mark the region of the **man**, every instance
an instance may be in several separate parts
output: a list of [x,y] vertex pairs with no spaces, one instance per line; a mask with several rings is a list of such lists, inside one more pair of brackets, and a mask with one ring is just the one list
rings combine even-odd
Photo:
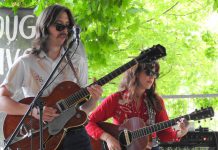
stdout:
[[[18,102],[11,97],[17,92],[21,87],[25,97],[35,97],[38,92],[47,79],[51,72],[63,55],[72,34],[69,30],[71,30],[75,24],[72,14],[68,8],[58,5],[53,5],[46,8],[37,19],[36,26],[36,35],[33,44],[32,50],[26,54],[18,58],[9,70],[7,75],[0,87],[0,111],[4,112],[10,115],[24,115],[30,106]],[[83,87],[87,86],[87,66],[84,58],[77,54],[72,54],[71,61],[73,66],[68,65],[64,67],[67,62],[66,58],[61,64],[53,78],[56,78],[52,82],[46,89],[43,94],[43,97],[51,94],[54,88],[64,81],[71,81]],[[67,132],[63,142],[63,150],[71,149],[90,150],[90,143],[86,132],[83,126],[80,127],[80,132],[75,132],[73,129]],[[91,96],[90,100],[89,100],[79,108],[88,114],[96,105],[96,102],[100,97],[102,93],[102,88],[98,85],[93,85],[87,88],[87,89]],[[43,122],[51,122],[55,117],[59,116],[57,109],[48,106],[44,106],[43,111]],[[33,118],[39,119],[38,109],[34,107],[32,114]]]

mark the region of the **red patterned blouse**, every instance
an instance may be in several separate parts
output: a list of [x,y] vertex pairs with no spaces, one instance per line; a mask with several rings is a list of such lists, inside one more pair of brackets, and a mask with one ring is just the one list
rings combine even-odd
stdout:
[[[95,139],[99,139],[102,134],[103,134],[104,130],[101,129],[96,123],[100,122],[105,121],[110,118],[113,118],[113,123],[117,125],[121,125],[126,119],[134,117],[138,117],[143,119],[145,123],[148,121],[148,113],[146,105],[144,101],[142,100],[146,97],[142,97],[141,104],[139,109],[136,109],[136,105],[135,101],[131,100],[128,99],[128,91],[121,91],[123,92],[118,92],[111,95],[104,99],[100,105],[93,111],[89,117],[89,122],[86,127],[86,129],[89,135]],[[159,139],[163,142],[173,141],[177,141],[179,140],[176,136],[177,132],[170,127],[166,129],[153,134],[152,136],[154,137],[158,136]],[[165,107],[163,99],[161,99],[162,110],[158,112],[156,112],[155,121],[156,123],[161,122],[168,120],[169,120]]]

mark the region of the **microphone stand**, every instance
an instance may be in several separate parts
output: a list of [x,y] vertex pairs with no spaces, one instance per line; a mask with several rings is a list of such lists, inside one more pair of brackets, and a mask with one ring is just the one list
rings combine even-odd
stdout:
[[[29,107],[29,108],[25,114],[22,118],[15,130],[7,142],[4,148],[4,150],[6,150],[9,146],[10,144],[17,134],[19,129],[20,129],[23,123],[25,118],[27,117],[30,112],[34,107],[38,107],[39,109],[39,113],[40,117],[39,119],[39,123],[40,131],[39,129],[40,146],[40,150],[44,150],[43,143],[43,122],[42,118],[43,114],[43,108],[44,104],[42,99],[41,96],[43,95],[43,91],[46,89],[48,84],[52,78],[57,69],[60,65],[60,64],[68,52],[69,50],[73,45],[73,43],[77,41],[79,39],[76,39],[78,36],[76,35],[76,38],[72,39],[74,40],[69,43],[68,47],[59,61],[49,76],[47,80],[42,87],[35,98],[33,100]],[[77,44],[79,44],[78,42]]]

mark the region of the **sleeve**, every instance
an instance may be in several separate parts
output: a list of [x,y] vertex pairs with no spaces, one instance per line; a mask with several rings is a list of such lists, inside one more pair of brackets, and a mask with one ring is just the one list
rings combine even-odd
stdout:
[[[157,132],[157,136],[158,136],[161,142],[179,141],[179,138],[177,138],[177,133],[178,131],[173,130],[173,128],[171,127],[169,128],[168,128],[164,130]],[[160,98],[160,102],[162,107],[162,110],[158,112],[157,112],[155,120],[156,120],[156,123],[165,121],[169,120],[168,114],[167,114],[164,102],[162,98]]]
[[24,71],[24,67],[22,59],[18,58],[10,68],[3,82],[0,86],[4,86],[9,90],[12,95],[12,96],[21,88],[23,84],[24,76],[25,72]]
[[87,133],[92,137],[95,139],[99,139],[102,134],[103,134],[104,130],[100,128],[97,124],[98,122],[102,122],[105,121],[110,118],[114,116],[116,108],[118,107],[118,93],[117,95],[116,93],[109,96],[105,99],[103,101],[90,115],[89,118],[89,122],[86,126]]

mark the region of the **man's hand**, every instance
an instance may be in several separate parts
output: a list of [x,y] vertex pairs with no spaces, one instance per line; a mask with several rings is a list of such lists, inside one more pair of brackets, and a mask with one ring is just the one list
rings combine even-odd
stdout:
[[100,85],[94,84],[96,85],[92,85],[89,87],[87,87],[87,91],[88,90],[90,94],[92,99],[94,100],[98,100],[101,96],[103,92],[102,87]]
[[[57,113],[57,110],[51,107],[44,106],[43,109],[43,118],[42,116],[43,120],[43,121],[50,122],[56,117],[60,115]],[[34,108],[33,111],[32,115],[34,118],[39,119],[40,115],[39,117],[39,112],[38,108]]]

